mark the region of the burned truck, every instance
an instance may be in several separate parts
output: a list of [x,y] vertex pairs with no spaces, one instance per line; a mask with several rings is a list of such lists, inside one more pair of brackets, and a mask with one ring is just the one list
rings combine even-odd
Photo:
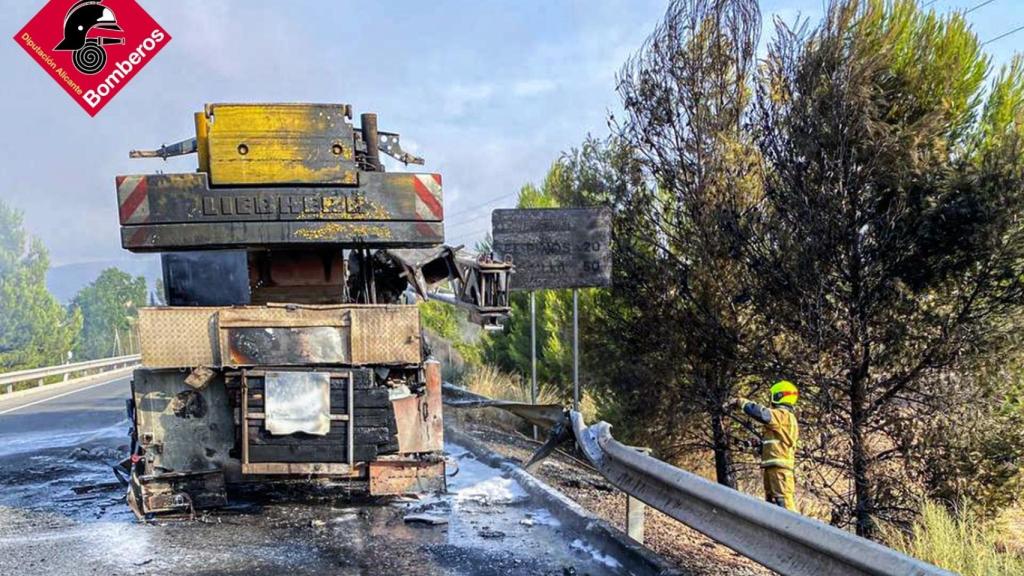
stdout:
[[417,302],[432,297],[467,309],[472,320],[493,329],[507,316],[511,263],[444,245],[442,182],[440,174],[385,170],[382,153],[407,166],[424,161],[402,150],[398,134],[378,130],[376,114],[361,114],[359,128],[353,126],[351,105],[214,104],[195,114],[195,137],[156,150],[131,152],[134,159],[194,155],[199,163],[196,172],[118,176],[116,181],[123,248],[136,253],[161,253],[166,306],[142,308],[137,322],[143,366],[134,372],[128,412],[133,426],[131,456],[125,463],[129,504],[140,518],[185,514],[226,504],[232,485],[325,478],[364,488],[372,496],[445,490],[440,364],[431,358],[421,327]]

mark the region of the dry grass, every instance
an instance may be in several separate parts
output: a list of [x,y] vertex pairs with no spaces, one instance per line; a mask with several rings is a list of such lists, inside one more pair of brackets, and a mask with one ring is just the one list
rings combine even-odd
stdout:
[[1002,512],[997,519],[997,526],[1002,536],[1000,542],[1002,548],[1019,556],[1024,558],[1024,507],[1018,505],[1007,509]]
[[920,518],[909,534],[890,528],[884,530],[884,536],[890,546],[912,556],[966,576],[1007,576],[1024,574],[1024,558],[1004,551],[1002,532],[997,524],[984,522],[972,513],[969,507],[961,506],[957,515],[950,514],[943,506],[930,502],[923,505]]
[[[465,378],[467,389],[477,394],[491,398],[526,403],[531,401],[530,383],[518,375],[505,373],[492,366],[483,365],[471,368]],[[538,404],[551,404],[559,402],[556,394],[548,387],[541,383],[538,392]]]
[[[463,378],[463,385],[472,392],[490,398],[525,403],[531,403],[530,382],[518,375],[505,373],[492,366],[483,365],[470,368]],[[506,411],[494,408],[475,410],[475,414],[469,419],[491,424],[505,430],[525,429],[522,420]],[[537,404],[563,404],[561,399],[552,387],[539,382]],[[598,407],[592,396],[584,393],[580,408],[587,422],[595,421]]]

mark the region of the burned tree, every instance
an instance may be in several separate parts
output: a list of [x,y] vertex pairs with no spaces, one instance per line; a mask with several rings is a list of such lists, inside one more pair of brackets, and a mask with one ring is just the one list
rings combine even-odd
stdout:
[[[751,95],[749,86],[760,29],[760,14],[755,0],[679,0],[671,4],[663,20],[638,53],[626,63],[619,77],[618,87],[626,117],[612,120],[614,135],[643,173],[644,183],[621,190],[615,200],[621,253],[617,259],[644,305],[634,308],[633,329],[625,334],[641,347],[665,353],[660,362],[671,376],[644,378],[645,394],[654,394],[668,413],[658,417],[668,427],[681,426],[687,417],[707,422],[696,430],[700,447],[713,449],[718,482],[735,486],[728,424],[720,405],[734,393],[753,331],[736,268],[735,225],[759,196],[755,151],[742,126]],[[654,343],[651,338],[650,326],[659,326]],[[680,428],[664,431],[679,438]]]
[[804,449],[814,464],[816,488],[831,502],[835,524],[853,523],[859,535],[874,535],[876,518],[905,519],[913,506],[913,484],[907,470],[929,420],[949,413],[948,403],[971,398],[972,365],[1003,347],[1007,335],[1019,328],[1024,291],[1024,231],[1020,217],[1024,204],[1024,157],[1021,153],[1023,79],[1018,68],[995,82],[983,107],[987,61],[976,38],[959,14],[941,17],[920,11],[914,2],[850,1],[832,3],[821,26],[807,33],[780,28],[769,49],[756,100],[755,126],[765,163],[764,203],[749,221],[755,230],[743,247],[756,308],[778,336],[771,344],[775,359],[804,384]]

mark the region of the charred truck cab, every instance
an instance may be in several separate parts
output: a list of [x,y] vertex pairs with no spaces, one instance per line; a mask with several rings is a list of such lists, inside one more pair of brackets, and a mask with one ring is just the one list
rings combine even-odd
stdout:
[[[445,490],[440,364],[430,358],[421,330],[417,299],[436,298],[468,309],[471,317],[486,328],[496,328],[507,315],[511,263],[468,254],[444,244],[441,176],[434,173],[384,172],[382,152],[405,164],[424,161],[401,150],[398,134],[378,131],[375,114],[362,114],[359,129],[352,127],[350,105],[216,104],[195,115],[196,137],[156,150],[130,153],[136,159],[197,154],[198,170],[194,173],[117,176],[122,245],[131,252],[162,252],[166,306],[140,309],[139,330],[143,367],[135,371],[129,412],[134,426],[128,501],[140,519],[164,514],[184,514],[225,504],[231,484],[325,477],[351,480],[374,496]],[[434,292],[443,283],[450,292]]]

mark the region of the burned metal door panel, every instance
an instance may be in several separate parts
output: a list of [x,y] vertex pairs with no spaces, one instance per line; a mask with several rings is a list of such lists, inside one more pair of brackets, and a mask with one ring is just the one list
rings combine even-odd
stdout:
[[314,436],[326,436],[331,429],[330,396],[330,374],[318,372],[266,371],[264,378],[264,424],[268,432],[277,436],[292,434],[300,432]]
[[147,473],[158,473],[218,470],[230,465],[230,451],[234,445],[234,427],[233,414],[222,376],[217,375],[202,391],[194,389],[183,383],[189,372],[174,370],[155,370],[141,369],[134,372],[134,396],[139,442],[144,451]]
[[398,433],[398,445],[400,454],[435,452],[443,450],[444,439],[443,434],[442,407],[440,363],[432,360],[424,363],[425,389],[423,394],[410,396],[395,400],[393,404]]
[[227,343],[225,364],[233,366],[258,365],[301,366],[323,364],[339,364],[348,362],[349,334],[347,327],[324,327],[245,328],[227,328],[223,330],[224,338]]
[[[140,341],[144,365],[150,368],[170,368],[204,366],[218,368],[226,366],[337,364],[368,365],[418,365],[423,360],[418,306],[412,305],[349,305],[327,306],[297,305],[291,306],[269,305],[231,308],[199,307],[146,308],[140,310]],[[228,332],[250,327],[256,331],[238,331],[252,338],[236,338],[235,343],[247,343],[233,363],[230,358],[231,344]],[[292,329],[280,339],[269,338],[268,328],[282,331]],[[247,355],[251,343],[260,357]],[[337,331],[314,330],[306,332],[306,328],[331,328]]]
[[[266,425],[266,400],[265,375],[274,372],[256,369],[244,371],[246,375],[244,388],[246,420],[245,439],[249,468],[269,463],[279,468],[262,467],[263,473],[278,473],[274,470],[292,470],[286,465],[318,464],[350,464],[347,453],[349,430],[352,434],[352,463],[374,461],[379,455],[394,453],[398,451],[397,426],[387,388],[375,384],[372,369],[331,370],[330,397],[331,421],[328,433],[322,436],[299,433],[280,435],[271,434]],[[353,376],[352,410],[349,409],[348,388],[348,372]],[[241,386],[241,373],[229,374],[231,386]],[[346,417],[354,413],[351,428]]]

